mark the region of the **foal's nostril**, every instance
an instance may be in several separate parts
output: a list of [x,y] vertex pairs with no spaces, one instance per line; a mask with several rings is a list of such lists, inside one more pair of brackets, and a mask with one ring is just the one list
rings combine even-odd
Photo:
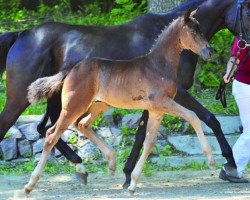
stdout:
[[201,50],[201,55],[204,60],[209,60],[211,58],[212,54],[212,48],[210,47],[206,47]]

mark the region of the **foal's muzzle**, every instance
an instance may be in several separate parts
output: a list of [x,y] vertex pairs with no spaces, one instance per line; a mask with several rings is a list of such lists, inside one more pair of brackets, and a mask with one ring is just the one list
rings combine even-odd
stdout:
[[206,47],[202,49],[200,54],[202,58],[206,61],[210,59],[211,59],[213,53],[213,49],[209,46]]

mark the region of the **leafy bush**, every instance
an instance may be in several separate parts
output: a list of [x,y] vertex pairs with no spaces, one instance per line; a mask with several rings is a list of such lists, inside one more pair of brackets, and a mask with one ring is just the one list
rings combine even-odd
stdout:
[[213,57],[213,61],[211,62],[205,62],[201,60],[200,59],[198,65],[202,66],[201,72],[199,75],[199,80],[204,88],[218,87],[219,84],[226,70],[226,65],[228,60],[230,56],[230,52],[234,37],[230,31],[226,29],[222,30],[214,35],[210,42],[211,47],[215,50]]

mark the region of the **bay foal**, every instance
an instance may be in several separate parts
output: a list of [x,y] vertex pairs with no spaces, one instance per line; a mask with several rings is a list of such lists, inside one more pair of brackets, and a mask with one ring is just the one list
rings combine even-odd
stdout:
[[209,165],[214,166],[215,162],[212,155],[210,147],[202,130],[199,120],[195,114],[178,104],[173,100],[177,91],[177,74],[180,55],[183,49],[188,49],[200,55],[205,59],[210,58],[210,49],[208,43],[202,35],[198,23],[194,18],[190,17],[190,11],[183,16],[176,19],[160,35],[150,53],[145,56],[128,61],[116,61],[100,59],[89,59],[81,61],[70,71],[63,71],[51,77],[46,77],[38,80],[29,87],[28,98],[31,104],[43,98],[48,98],[57,90],[62,88],[62,109],[59,118],[54,126],[48,129],[42,154],[40,160],[32,174],[29,182],[25,187],[26,194],[31,192],[41,175],[49,154],[63,132],[67,129],[70,124],[74,123],[76,127],[101,149],[104,154],[110,161],[110,168],[114,170],[115,164],[114,157],[110,159],[109,156],[114,156],[111,150],[92,132],[90,124],[94,118],[102,112],[106,110],[111,106],[127,109],[145,109],[149,111],[149,117],[146,136],[143,152],[134,169],[131,176],[131,184],[128,191],[134,192],[143,166],[157,139],[157,133],[159,126],[164,114],[168,114],[186,119],[194,128],[200,140],[204,152],[207,156]]

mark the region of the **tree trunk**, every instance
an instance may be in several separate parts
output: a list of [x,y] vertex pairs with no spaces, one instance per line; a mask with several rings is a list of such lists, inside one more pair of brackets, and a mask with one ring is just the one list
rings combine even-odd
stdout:
[[148,0],[148,11],[154,13],[163,13],[168,11],[177,6],[178,6],[183,3],[187,2],[187,0]]

